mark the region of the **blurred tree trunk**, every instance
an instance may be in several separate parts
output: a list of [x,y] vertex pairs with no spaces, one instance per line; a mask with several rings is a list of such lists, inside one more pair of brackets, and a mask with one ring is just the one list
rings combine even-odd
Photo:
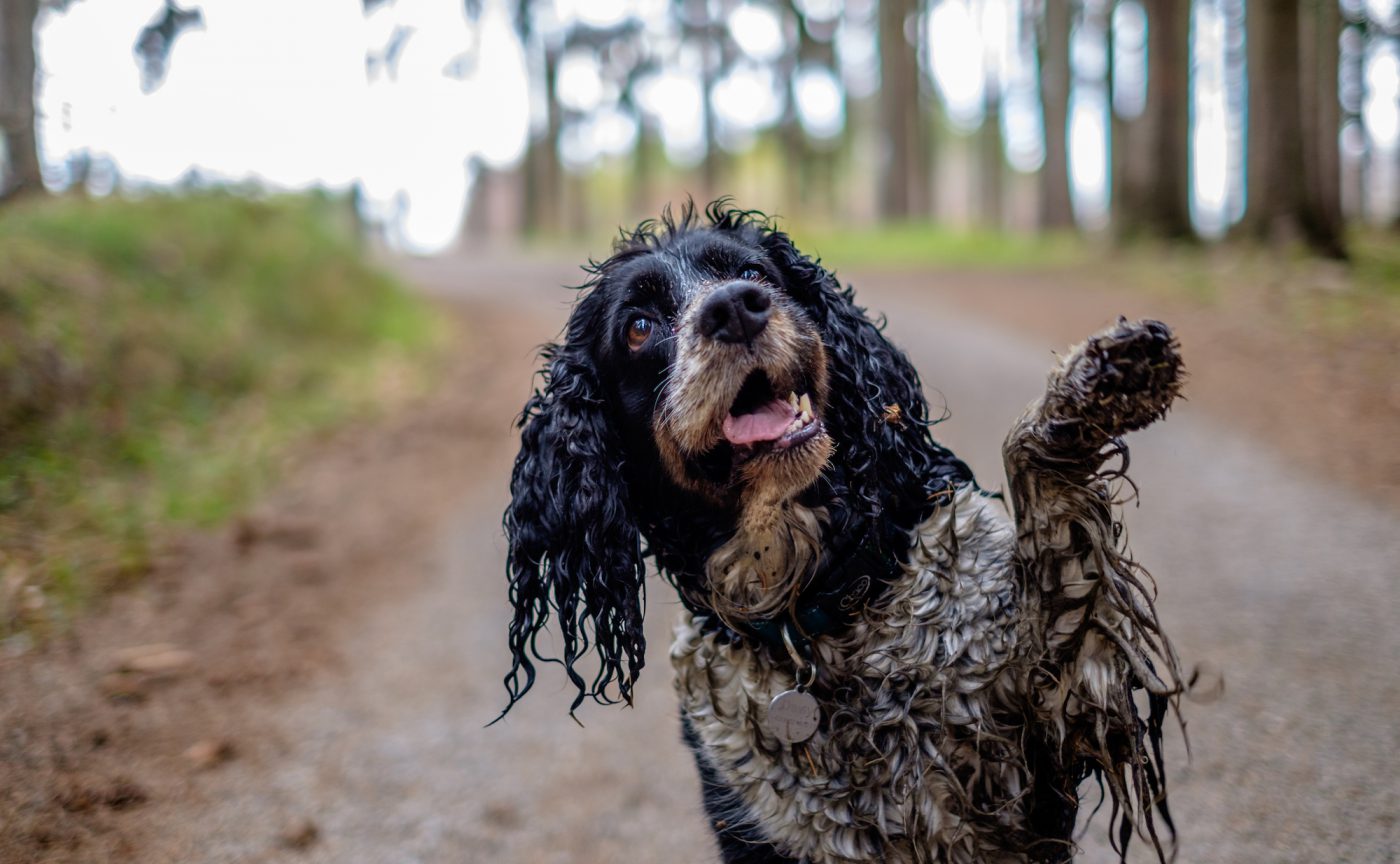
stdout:
[[0,0],[0,132],[3,136],[5,162],[0,173],[0,198],[43,191],[42,179],[36,139],[36,117],[34,96],[36,69],[34,41],[34,27],[38,10],[38,0]]
[[784,143],[787,151],[788,197],[786,205],[794,210],[818,206],[831,210],[835,201],[833,161],[831,149],[813,141],[806,133],[797,110],[797,95],[793,85],[797,72],[810,66],[820,66],[832,71],[838,68],[834,41],[835,25],[829,25],[830,32],[820,41],[813,37],[810,24],[797,0],[787,0],[786,7],[797,32],[796,54],[784,62],[783,79],[789,81],[787,115],[785,119]]
[[1265,33],[1272,28],[1270,0],[1247,0],[1246,9],[1247,99],[1246,104],[1246,209],[1235,230],[1236,235],[1252,239],[1267,237],[1271,229],[1267,215],[1271,202],[1269,189],[1271,149],[1270,145],[1271,123],[1276,122],[1269,99],[1274,94],[1266,85],[1269,39]]
[[1248,102],[1246,211],[1238,229],[1240,234],[1258,239],[1292,243],[1302,235],[1299,215],[1302,209],[1302,129],[1299,109],[1301,84],[1298,67],[1299,43],[1298,0],[1249,0],[1247,6]]
[[1124,125],[1124,171],[1116,190],[1120,194],[1115,215],[1116,233],[1121,240],[1147,235],[1174,240],[1194,240],[1190,218],[1189,155],[1189,120],[1190,0],[1142,0],[1148,22],[1147,49],[1148,76],[1146,101],[1142,116]]
[[1071,76],[1069,46],[1072,0],[1051,0],[1045,4],[1043,38],[1039,54],[1041,96],[1043,109],[1045,141],[1045,159],[1040,175],[1039,225],[1042,230],[1073,228],[1074,220],[1070,196],[1067,137],[1068,104]]
[[1364,21],[1350,20],[1345,30],[1343,42],[1340,98],[1343,122],[1350,127],[1351,145],[1354,149],[1350,158],[1345,161],[1342,182],[1344,217],[1363,224],[1366,217],[1366,197],[1367,154],[1365,150],[1366,130],[1363,112],[1365,65],[1364,47],[1366,26]]
[[722,155],[718,142],[717,119],[713,106],[714,87],[718,79],[718,74],[715,68],[716,64],[710,56],[716,49],[706,44],[702,49],[706,57],[702,79],[703,90],[702,94],[705,135],[705,152],[702,163],[702,184],[705,200],[712,200],[722,194],[720,187],[723,172]]
[[654,215],[655,205],[652,195],[653,177],[655,173],[656,149],[660,145],[651,131],[644,113],[639,108],[636,113],[638,126],[637,139],[632,166],[631,215],[634,221]]
[[1152,119],[1151,158],[1154,181],[1150,188],[1149,210],[1146,215],[1153,233],[1165,238],[1179,240],[1193,238],[1189,199],[1190,35],[1191,3],[1187,0],[1144,0],[1148,18],[1148,91],[1146,112]]
[[1226,218],[1231,222],[1238,220],[1243,214],[1247,189],[1247,147],[1248,77],[1246,0],[1224,0],[1222,7],[1225,15],[1224,46],[1225,79],[1225,113],[1229,146],[1229,155],[1226,170],[1231,178],[1229,192],[1231,204]]
[[[794,116],[784,118],[778,133],[782,150],[783,178],[782,205],[788,212],[796,212],[804,207],[808,194],[806,187],[810,178],[809,151],[802,128],[793,111]],[[789,103],[793,101],[790,94]]]
[[881,73],[880,108],[880,126],[886,137],[887,148],[881,167],[879,209],[882,218],[898,220],[927,214],[931,184],[928,171],[928,144],[921,119],[920,88],[917,48],[906,36],[905,24],[918,12],[918,0],[880,0],[878,16]]
[[553,50],[547,47],[544,50],[544,85],[548,118],[544,134],[530,139],[525,159],[525,188],[523,214],[526,232],[530,234],[555,233],[560,227],[560,200],[561,174],[557,147],[561,124],[559,118],[560,109],[556,97],[557,58]]
[[1151,179],[1151,166],[1146,133],[1147,121],[1143,114],[1131,117],[1120,114],[1114,100],[1117,77],[1123,73],[1118,69],[1123,60],[1117,54],[1118,46],[1110,32],[1109,70],[1110,94],[1110,189],[1111,229],[1116,240],[1120,242],[1131,240],[1143,231],[1142,215],[1148,207]]
[[780,121],[778,133],[781,144],[783,176],[782,207],[794,213],[805,203],[806,193],[805,186],[810,176],[809,163],[811,155],[798,113],[795,83],[797,71],[803,62],[805,45],[810,39],[804,28],[804,17],[800,7],[794,0],[787,0],[785,11],[789,21],[796,29],[798,37],[795,50],[788,49],[778,60],[779,80],[787,82],[784,113]]
[[559,228],[559,168],[555,151],[553,136],[543,135],[531,141],[525,157],[524,198],[522,213],[525,232],[529,234],[552,234]]
[[729,47],[725,23],[730,5],[724,0],[714,3],[704,0],[675,0],[671,5],[673,11],[680,16],[682,34],[685,41],[699,50],[700,60],[701,107],[705,144],[705,149],[700,168],[700,204],[706,203],[726,193],[722,185],[726,179],[724,152],[720,149],[716,114],[713,101],[714,90],[727,66]]
[[1341,15],[1337,0],[1307,0],[1303,11],[1302,48],[1299,66],[1313,73],[1305,75],[1302,96],[1304,179],[1303,209],[1300,215],[1304,234],[1310,246],[1322,255],[1337,259],[1346,259],[1345,226],[1341,203],[1340,120],[1339,82]]
[[710,17],[708,4],[703,3],[705,19],[702,41],[703,66],[702,70],[706,148],[702,168],[706,201],[710,201],[729,193],[726,158],[719,141],[718,121],[714,106],[715,89],[721,77],[731,64],[732,56],[723,16],[717,20]]
[[[1334,3],[1315,3],[1310,0],[1250,0],[1248,7],[1249,72],[1247,208],[1238,232],[1254,238],[1284,244],[1304,239],[1314,250],[1330,257],[1345,258],[1340,210],[1339,158],[1337,151],[1337,11]],[[1302,38],[1305,20],[1299,7],[1307,3],[1307,41]],[[1331,44],[1324,50],[1317,40],[1328,38]]]
[[523,162],[524,175],[521,223],[525,234],[555,233],[558,229],[560,209],[560,169],[557,151],[557,145],[560,128],[558,103],[556,98],[558,49],[537,38],[536,24],[529,0],[516,0],[514,7],[515,26],[522,43],[528,49],[537,43],[543,68],[530,74],[543,74],[546,120],[544,133],[536,136],[531,129],[527,139],[527,148]]
[[[985,227],[999,231],[1003,224],[1003,208],[1005,162],[1000,117],[1000,93],[988,92],[983,121],[978,134],[979,142],[979,156],[978,211]],[[989,86],[998,87],[995,81],[988,81]]]
[[567,171],[560,171],[563,178],[562,197],[564,201],[564,230],[567,236],[573,238],[586,237],[588,230],[593,223],[591,208],[592,197],[588,193],[588,185],[586,177]]
[[937,216],[936,175],[937,166],[936,152],[939,130],[936,107],[939,103],[932,79],[920,65],[920,58],[932,57],[928,30],[920,18],[933,3],[914,0],[910,16],[906,18],[906,25],[916,28],[915,38],[911,44],[908,58],[913,79],[914,102],[911,106],[915,120],[915,135],[912,154],[917,192],[915,216],[930,217]]

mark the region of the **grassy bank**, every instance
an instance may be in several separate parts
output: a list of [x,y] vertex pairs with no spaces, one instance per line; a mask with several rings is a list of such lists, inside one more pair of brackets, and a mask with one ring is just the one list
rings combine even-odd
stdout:
[[1148,294],[1210,308],[1246,300],[1262,305],[1274,325],[1338,339],[1364,334],[1400,335],[1400,248],[1391,232],[1371,229],[1353,231],[1348,243],[1353,260],[1346,264],[1315,258],[1300,247],[1282,250],[1241,243],[1170,245],[1142,243],[1112,248],[1104,238],[1082,238],[1070,234],[1036,235],[947,230],[917,222],[841,232],[798,224],[786,227],[803,250],[817,255],[844,275],[877,270],[982,271],[1076,274],[1084,283],[1119,291]]
[[1072,234],[1033,235],[972,229],[960,230],[925,223],[911,222],[845,231],[785,222],[780,225],[804,252],[821,257],[824,262],[840,271],[880,269],[911,270],[929,268],[941,269],[1010,270],[1065,268],[1085,264],[1092,252],[1082,239]]
[[419,368],[436,331],[430,312],[364,259],[340,204],[319,197],[251,201],[220,193],[187,198],[157,197],[139,201],[48,199],[0,210],[0,633],[54,627],[96,594],[145,572],[160,536],[175,527],[218,523],[249,503],[291,447],[310,435],[369,409]]

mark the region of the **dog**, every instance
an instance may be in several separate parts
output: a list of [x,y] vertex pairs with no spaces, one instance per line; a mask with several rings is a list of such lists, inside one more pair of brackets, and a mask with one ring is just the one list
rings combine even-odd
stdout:
[[[510,600],[508,711],[536,682],[537,662],[558,662],[577,692],[573,704],[629,702],[644,660],[643,606],[648,557],[684,604],[671,650],[684,740],[696,757],[707,815],[727,864],[890,862],[1058,862],[1072,859],[1081,785],[1094,776],[1113,808],[1113,843],[1123,856],[1135,833],[1164,853],[1159,821],[1175,835],[1167,805],[1161,737],[1183,691],[1180,664],[1154,610],[1155,585],[1123,547],[1115,497],[1127,453],[1120,436],[1162,418],[1178,394],[1183,375],[1178,343],[1166,324],[1122,320],[1069,353],[1049,375],[1046,392],[1014,425],[1003,445],[1012,519],[1001,496],[979,487],[967,465],[935,441],[919,375],[835,277],[763,215],[719,201],[700,212],[691,204],[623,233],[606,261],[592,262],[561,341],[543,348],[540,384],[520,415],[521,441],[504,520]],[[551,620],[563,655],[553,656],[538,639]]]

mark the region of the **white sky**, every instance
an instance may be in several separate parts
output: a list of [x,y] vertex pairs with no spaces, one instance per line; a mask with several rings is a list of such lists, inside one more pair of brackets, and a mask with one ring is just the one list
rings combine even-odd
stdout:
[[[162,0],[87,0],[45,17],[39,30],[41,145],[51,175],[61,186],[67,155],[84,151],[113,163],[126,183],[173,184],[193,168],[209,180],[253,180],[275,188],[363,186],[367,215],[390,225],[391,240],[409,250],[432,253],[456,240],[476,164],[502,168],[520,159],[532,124],[542,127],[542,90],[528,79],[541,68],[541,46],[521,46],[502,0],[485,0],[482,18],[469,22],[459,0],[396,0],[364,16],[360,0],[197,0],[206,24],[177,38],[164,85],[143,95],[132,49],[137,33],[161,9]],[[869,95],[879,85],[873,2],[850,0],[836,34],[837,72],[806,65],[786,82],[768,64],[782,52],[785,35],[774,5],[748,0],[727,21],[741,56],[711,93],[722,147],[740,152],[783,116],[788,99],[795,99],[798,119],[813,138],[832,139],[845,127],[845,98]],[[1036,171],[1044,156],[1034,67],[1023,51],[1015,0],[939,0],[925,20],[931,70],[953,126],[969,132],[979,124],[988,90],[1000,94],[1008,160],[1017,170]],[[638,86],[638,100],[673,162],[691,165],[704,155],[702,56],[693,46],[682,46],[666,0],[555,0],[553,20],[608,27],[636,15],[671,62]],[[1223,27],[1216,0],[1197,0],[1193,184],[1196,223],[1206,232],[1222,231],[1238,215],[1240,146],[1225,126]],[[1107,34],[1081,25],[1072,37],[1076,80],[1071,100],[1069,137],[1075,212],[1091,228],[1107,219],[1108,102],[1131,108],[1141,94],[1141,72],[1125,61],[1113,94],[1104,81]],[[637,120],[619,105],[617,87],[605,80],[596,55],[580,49],[561,58],[558,97],[573,112],[561,135],[560,156],[567,169],[584,171],[599,160],[628,154],[637,141]],[[1400,133],[1400,59],[1392,43],[1367,56],[1366,129],[1376,143],[1393,149]],[[366,72],[365,51],[379,52],[397,36],[404,40],[395,70],[380,62]],[[1128,3],[1116,22],[1115,37],[1141,41],[1141,20]],[[832,0],[801,0],[812,17],[829,21],[841,7]],[[1390,0],[1363,0],[1380,9]]]
[[[516,162],[524,148],[529,108],[524,55],[500,0],[493,0],[475,25],[464,17],[461,3],[438,0],[400,0],[363,16],[359,0],[200,0],[205,26],[184,32],[174,44],[167,81],[151,94],[142,94],[132,47],[139,31],[162,6],[152,0],[88,0],[46,17],[37,42],[44,74],[40,98],[45,162],[59,164],[69,152],[83,150],[112,159],[123,177],[138,183],[172,184],[193,168],[208,178],[227,181],[254,180],[276,188],[345,187],[361,181],[372,214],[396,216],[397,242],[414,251],[437,251],[455,240],[471,179],[471,160],[498,167]],[[410,29],[394,76],[383,66],[367,77],[365,51],[388,44],[398,26]],[[474,67],[466,78],[449,77],[442,72],[465,55]]]

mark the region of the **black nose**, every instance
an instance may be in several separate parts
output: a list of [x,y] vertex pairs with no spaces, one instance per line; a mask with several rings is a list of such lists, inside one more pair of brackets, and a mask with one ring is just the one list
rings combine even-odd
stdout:
[[763,289],[751,282],[737,281],[719,288],[704,300],[699,315],[698,327],[702,336],[728,343],[738,343],[751,341],[764,330],[770,320],[771,298]]

